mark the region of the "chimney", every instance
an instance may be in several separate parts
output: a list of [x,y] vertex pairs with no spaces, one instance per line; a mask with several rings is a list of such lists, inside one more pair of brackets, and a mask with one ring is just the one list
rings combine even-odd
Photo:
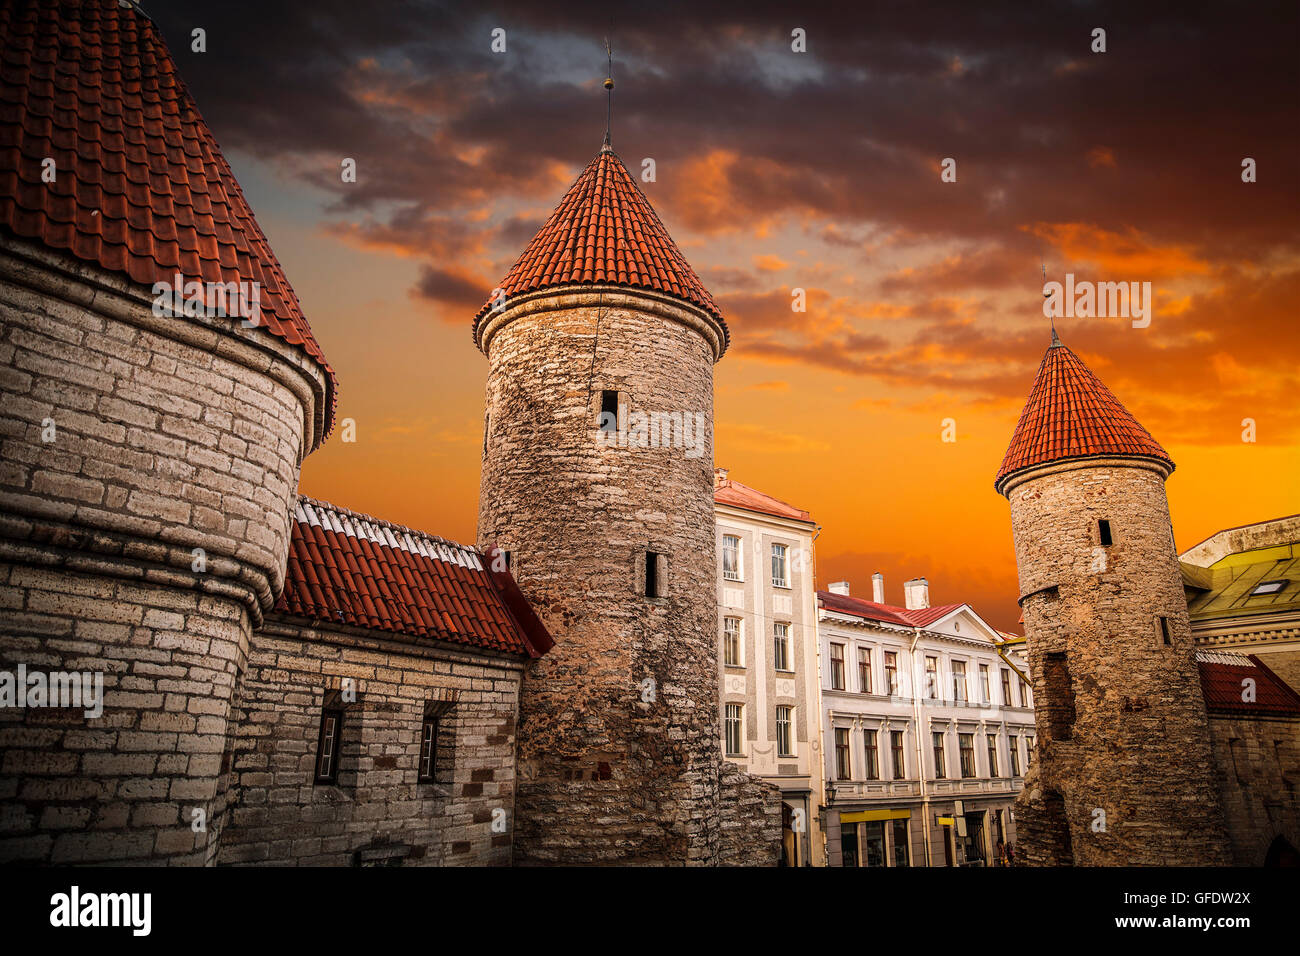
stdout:
[[911,579],[905,583],[905,606],[907,610],[924,609],[930,606],[928,590],[928,581],[924,578]]
[[727,480],[729,473],[729,469],[719,467],[715,467],[714,472],[714,489],[722,487]]
[[847,581],[839,581],[829,584],[829,589],[831,593],[844,596],[850,596],[850,583]]
[[873,602],[879,604],[884,604],[884,578],[882,573],[877,572],[872,575],[873,597]]

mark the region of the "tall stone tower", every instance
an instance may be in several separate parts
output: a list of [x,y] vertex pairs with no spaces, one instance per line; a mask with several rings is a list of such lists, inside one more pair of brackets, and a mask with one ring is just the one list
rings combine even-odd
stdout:
[[21,2],[0,4],[6,66],[0,81],[0,435],[0,672],[78,673],[103,682],[102,714],[84,707],[0,707],[0,861],[211,863],[228,798],[232,703],[245,665],[250,633],[282,590],[299,464],[323,440],[333,418],[334,378],[275,257],[153,23],[134,6],[113,0]]
[[478,540],[508,551],[512,572],[558,642],[545,659],[530,665],[520,701],[515,863],[717,863],[720,837],[716,582],[712,478],[713,367],[728,346],[728,332],[718,308],[607,141],[476,317],[474,340],[489,359]]
[[1038,742],[1035,761],[1017,805],[1018,855],[1032,865],[1222,865],[1230,862],[1211,754],[1206,715],[1163,483],[1175,468],[1168,454],[1054,333],[994,485],[1009,500],[1034,693]]

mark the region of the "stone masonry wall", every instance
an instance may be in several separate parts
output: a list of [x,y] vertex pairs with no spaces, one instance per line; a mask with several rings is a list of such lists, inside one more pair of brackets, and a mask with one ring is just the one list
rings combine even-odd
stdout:
[[[1061,842],[1044,840],[1042,834],[1062,832],[1057,819],[1035,820],[1035,814],[1062,815],[1068,826],[1072,861],[1081,865],[1200,865],[1227,863],[1227,841],[1209,742],[1209,732],[1161,473],[1121,461],[1074,461],[1052,472],[1029,477],[1008,489],[1033,683],[1037,729],[1036,774],[1031,774],[1017,807],[1021,857],[1028,863],[1065,862]],[[1051,717],[1067,714],[1069,707],[1055,708],[1066,676],[1047,656],[1062,653],[1075,715],[1068,732],[1054,735]],[[1115,543],[1100,547],[1097,519],[1109,520]],[[1164,643],[1158,617],[1166,618],[1171,643]]]
[[154,317],[148,292],[117,277],[8,238],[0,247],[0,561],[6,562],[0,629],[3,667],[104,670],[109,708],[99,720],[61,722],[43,710],[0,713],[7,741],[0,771],[1,814],[19,841],[0,853],[61,862],[95,859],[209,862],[216,853],[211,833],[177,832],[179,811],[195,804],[221,815],[220,742],[249,631],[280,592],[289,538],[290,509],[302,454],[316,443],[317,397],[323,393],[323,372],[261,329],[241,329],[231,320]]
[[720,837],[717,863],[726,866],[769,867],[778,865],[781,855],[782,817],[780,788],[746,772],[732,762],[723,762],[720,791]]
[[1241,866],[1262,866],[1270,846],[1279,837],[1300,849],[1300,804],[1294,783],[1300,776],[1300,719],[1211,714],[1209,722],[1220,793],[1232,850],[1232,863]]
[[[393,640],[353,629],[313,628],[276,614],[253,637],[236,715],[232,791],[236,801],[221,841],[220,862],[289,865],[510,865],[513,824],[515,723],[522,666],[513,660]],[[314,783],[322,705],[328,690],[339,690],[347,677],[355,681],[356,702],[345,706],[338,784]],[[436,783],[417,782],[420,739],[425,703],[449,692],[459,695],[454,707],[440,719]]]
[[[712,434],[714,349],[696,327],[699,317],[681,307],[619,292],[558,294],[518,307],[490,339],[478,542],[511,551],[514,577],[557,641],[548,655],[530,665],[521,696],[517,862],[681,864],[718,862],[721,823]],[[602,390],[618,390],[627,411],[700,413],[705,423],[701,454],[690,458],[681,447],[602,447],[596,435]],[[664,554],[663,597],[644,596],[645,551]]]

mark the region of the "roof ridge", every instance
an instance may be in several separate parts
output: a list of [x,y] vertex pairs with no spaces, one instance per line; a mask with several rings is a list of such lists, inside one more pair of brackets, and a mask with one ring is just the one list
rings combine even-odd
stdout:
[[[297,505],[305,504],[356,521],[368,523],[393,532],[410,535],[428,542],[466,552],[482,560],[484,555],[476,546],[466,545],[450,539],[361,512],[358,512],[322,499],[319,499],[300,493],[297,497]],[[399,542],[395,545],[407,551],[413,550]]]

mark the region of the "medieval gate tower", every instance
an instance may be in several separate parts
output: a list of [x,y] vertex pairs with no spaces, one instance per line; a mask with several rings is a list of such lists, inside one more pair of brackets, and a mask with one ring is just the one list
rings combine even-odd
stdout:
[[1020,857],[1030,864],[1127,865],[1227,865],[1230,861],[1209,741],[1209,734],[1164,486],[1175,465],[1166,452],[1053,331],[1053,342],[1045,355],[994,485],[1009,500],[1036,709],[1038,753],[1016,807]]
[[520,708],[514,855],[519,864],[555,862],[710,863],[718,859],[720,748],[717,727],[717,623],[712,469],[713,367],[728,346],[728,330],[715,304],[607,140],[475,319],[474,339],[489,359],[478,540],[506,551],[516,579],[558,641],[553,651],[531,668],[524,682]]

